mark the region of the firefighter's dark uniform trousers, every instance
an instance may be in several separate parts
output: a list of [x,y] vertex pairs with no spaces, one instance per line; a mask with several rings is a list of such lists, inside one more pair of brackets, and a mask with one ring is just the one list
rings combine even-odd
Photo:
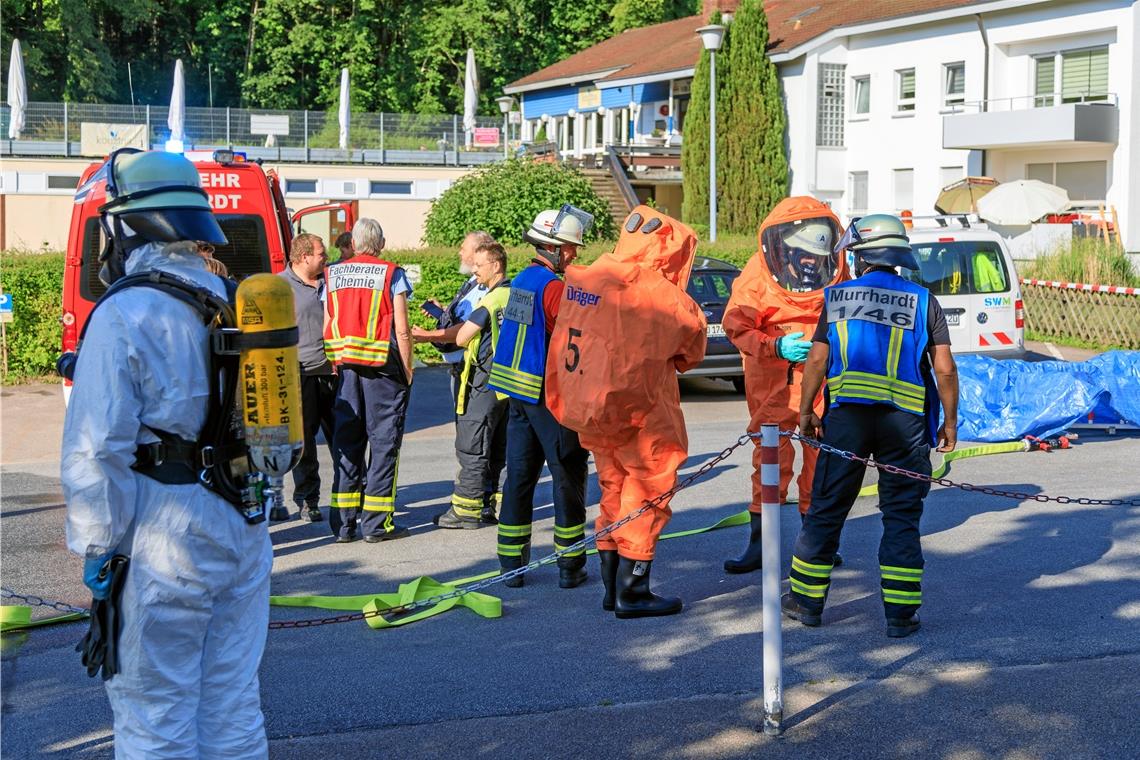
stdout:
[[460,470],[456,480],[451,503],[457,514],[478,519],[486,495],[497,495],[501,475],[505,465],[508,403],[506,399],[499,399],[494,391],[484,387],[480,389],[470,387],[465,403],[464,413],[457,416],[455,448]]
[[337,461],[330,513],[330,528],[339,537],[355,536],[358,519],[363,536],[380,535],[394,530],[392,517],[395,509],[398,464],[410,387],[402,380],[368,367],[341,365],[339,370],[341,378],[335,408],[334,449]]
[[300,460],[292,472],[294,484],[293,500],[299,507],[319,506],[321,485],[319,470],[316,436],[318,431],[322,432],[336,463],[336,456],[332,448],[334,424],[334,409],[338,377],[332,374],[322,375],[301,375],[302,415],[304,430],[304,449]]
[[[552,475],[555,512],[554,544],[556,550],[567,547],[583,539],[585,534],[585,493],[588,453],[580,446],[577,433],[559,425],[541,398],[537,405],[510,398],[507,425],[507,475],[499,521],[498,552],[501,567],[509,569],[521,566],[531,539],[534,493],[545,460]],[[581,568],[585,563],[584,549],[559,558],[558,565],[563,568]]]
[[[822,612],[830,583],[833,556],[838,548],[842,527],[862,484],[865,465],[822,451],[815,472],[811,503],[795,546],[790,577],[792,592],[802,606],[814,613]],[[920,543],[919,523],[929,483],[880,470],[878,485],[879,507],[882,513],[883,531],[879,552],[882,596],[887,619],[905,619],[914,615],[921,603],[921,581],[924,564]],[[843,404],[828,411],[823,427],[825,444],[866,457],[873,454],[875,461],[926,475],[931,473],[929,440],[924,417],[884,404]]]

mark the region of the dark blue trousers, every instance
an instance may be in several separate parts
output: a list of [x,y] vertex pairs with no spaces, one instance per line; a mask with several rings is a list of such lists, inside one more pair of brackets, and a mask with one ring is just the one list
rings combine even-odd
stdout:
[[342,365],[335,407],[333,446],[337,463],[330,509],[330,526],[335,536],[355,536],[358,519],[363,536],[380,535],[394,530],[393,515],[396,505],[397,471],[410,388],[403,381],[369,368]]
[[[815,470],[811,503],[795,545],[790,576],[792,592],[806,609],[819,613],[823,609],[829,587],[833,556],[838,548],[842,527],[861,487],[866,466],[822,451]],[[924,565],[920,542],[920,521],[929,483],[880,470],[878,488],[883,530],[879,551],[882,596],[887,619],[905,619],[914,615],[921,603],[921,581]],[[885,404],[844,404],[829,410],[824,422],[824,443],[866,458],[873,454],[876,462],[893,465],[928,476],[932,472],[925,418]]]
[[334,409],[338,379],[336,375],[301,375],[302,412],[304,435],[304,448],[300,461],[292,472],[294,487],[293,501],[299,507],[319,506],[321,486],[316,439],[318,430],[322,432],[335,462],[336,456],[332,449],[334,422]]
[[[510,398],[507,425],[507,472],[499,518],[498,553],[501,566],[507,569],[519,567],[529,552],[535,488],[545,461],[552,475],[555,516],[555,548],[565,548],[584,538],[585,522],[585,500],[588,453],[580,446],[577,433],[560,425],[543,403],[531,404]],[[559,567],[579,568],[585,565],[584,552],[576,552],[573,556],[565,555],[558,560]]]

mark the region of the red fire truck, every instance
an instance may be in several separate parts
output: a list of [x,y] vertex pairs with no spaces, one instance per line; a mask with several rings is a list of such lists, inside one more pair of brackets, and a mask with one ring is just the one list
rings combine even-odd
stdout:
[[[356,217],[356,202],[328,203],[304,208],[291,216],[285,204],[281,183],[274,170],[265,171],[259,163],[247,161],[242,153],[218,150],[186,152],[186,157],[195,163],[215,214],[228,242],[215,247],[214,257],[225,264],[231,276],[239,280],[254,273],[283,271],[296,229],[320,234],[331,253],[337,235],[351,229]],[[94,304],[106,289],[99,279],[99,259],[105,240],[97,209],[106,202],[105,181],[99,173],[105,162],[90,164],[81,177],[70,224],[63,284],[62,351],[73,351]],[[71,382],[65,381],[65,400],[69,395]]]

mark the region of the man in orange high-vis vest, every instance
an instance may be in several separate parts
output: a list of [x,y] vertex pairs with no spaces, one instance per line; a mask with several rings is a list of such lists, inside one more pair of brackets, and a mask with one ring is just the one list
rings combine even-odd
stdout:
[[[698,242],[695,233],[682,223],[645,206],[636,207],[627,219],[616,247],[589,266],[568,268],[565,293],[553,334],[546,370],[547,405],[558,422],[577,432],[584,447],[593,452],[601,494],[597,531],[605,530],[675,486],[677,471],[689,454],[676,374],[698,366],[706,351],[706,320],[686,289]],[[675,614],[683,609],[680,598],[658,596],[650,590],[650,573],[659,535],[671,517],[668,499],[596,542],[605,592],[602,607],[623,619]]]
[[[762,423],[775,423],[783,430],[794,430],[798,424],[804,361],[811,344],[810,338],[823,307],[823,288],[847,279],[846,260],[831,249],[839,236],[839,221],[829,207],[810,196],[784,198],[764,219],[758,233],[759,249],[736,280],[722,321],[727,336],[743,356],[747,405],[751,418],[749,430],[758,432]],[[724,570],[729,573],[748,573],[762,566],[760,463],[759,440],[753,453],[752,501],[750,505],[751,531],[748,545],[742,557],[724,561]],[[803,445],[798,501],[801,517],[811,503],[811,490],[818,450]],[[793,446],[788,438],[780,437],[780,501],[786,499],[793,474]],[[821,393],[814,406],[822,414],[823,402]]]
[[398,463],[412,374],[412,347],[407,304],[413,292],[402,268],[378,256],[385,244],[382,228],[374,219],[359,219],[351,229],[355,256],[349,261],[327,269],[327,317],[325,325],[325,350],[340,375],[335,406],[333,449],[337,460],[330,509],[330,526],[339,544],[356,540],[358,527],[367,543],[406,537],[409,531],[394,524]]

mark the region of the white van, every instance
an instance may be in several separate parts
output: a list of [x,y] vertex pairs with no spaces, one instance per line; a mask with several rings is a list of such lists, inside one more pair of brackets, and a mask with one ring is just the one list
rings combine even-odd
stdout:
[[999,357],[1021,358],[1024,353],[1024,313],[1019,281],[1011,255],[1004,239],[974,217],[956,216],[914,218],[914,226],[909,232],[909,239],[920,268],[918,272],[901,270],[904,275],[928,288],[944,309],[952,341],[951,350],[958,353],[979,353]]

